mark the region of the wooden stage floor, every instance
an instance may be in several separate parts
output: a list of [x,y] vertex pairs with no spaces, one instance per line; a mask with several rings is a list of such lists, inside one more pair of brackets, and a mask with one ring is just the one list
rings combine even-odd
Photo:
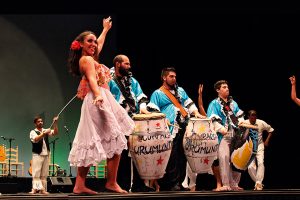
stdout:
[[[104,186],[107,179],[92,178],[88,178],[86,184],[90,188],[99,192],[97,195],[76,195],[72,193],[73,188],[75,181],[75,177],[69,177],[70,184],[64,181],[58,182],[53,181],[53,177],[48,177],[48,187],[49,195],[34,195],[27,193],[31,191],[32,181],[32,177],[0,177],[0,200],[5,199],[13,200],[28,199],[57,199],[64,200],[73,199],[100,199],[111,200],[119,199],[134,200],[145,199],[150,200],[154,199],[175,200],[225,200],[241,199],[242,200],[300,200],[300,189],[293,188],[289,189],[287,183],[285,188],[271,188],[267,187],[262,191],[256,191],[252,190],[253,185],[252,181],[248,184],[240,185],[246,189],[242,191],[232,191],[220,192],[212,191],[212,189],[215,185],[210,179],[204,180],[197,181],[198,191],[193,192],[187,191],[172,192],[168,191],[141,193],[133,193],[123,194],[104,192]],[[211,183],[210,185],[206,183]]]
[[276,190],[271,190],[255,191],[249,190],[229,192],[198,191],[194,192],[185,191],[177,192],[160,192],[138,193],[118,194],[116,193],[100,192],[96,195],[77,195],[70,193],[52,193],[48,195],[33,195],[26,193],[8,194],[4,194],[0,195],[0,199],[20,200],[21,199],[66,199],[64,200],[73,199],[103,199],[107,200],[114,199],[124,199],[128,200],[147,199],[159,199],[174,200],[172,199],[181,200],[219,200],[231,200],[235,199],[248,200],[296,200],[300,199],[300,189],[278,189]]

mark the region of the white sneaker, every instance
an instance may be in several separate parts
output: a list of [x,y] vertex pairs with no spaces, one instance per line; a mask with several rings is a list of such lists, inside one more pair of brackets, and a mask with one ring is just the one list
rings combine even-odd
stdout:
[[254,190],[260,191],[263,190],[263,184],[259,183],[256,183],[255,186]]

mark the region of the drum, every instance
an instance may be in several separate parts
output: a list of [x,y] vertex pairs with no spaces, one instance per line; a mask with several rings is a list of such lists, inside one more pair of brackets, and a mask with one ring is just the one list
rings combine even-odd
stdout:
[[133,133],[129,137],[129,148],[132,159],[137,169],[139,174],[142,179],[157,179],[162,178],[165,173],[166,168],[168,163],[171,152],[172,146],[172,140],[165,116],[163,113],[153,113],[149,114],[137,114],[132,117],[135,123],[135,128]]
[[238,170],[245,170],[247,169],[249,165],[255,157],[257,151],[258,145],[258,132],[257,134],[258,127],[250,124],[246,124],[242,123],[244,124],[239,125],[239,130],[235,131],[235,135],[232,139],[231,144],[231,162],[234,168]]
[[213,127],[212,121],[209,119],[190,118],[183,140],[183,145],[185,154],[192,171],[195,173],[206,173],[211,172],[211,167],[213,162],[217,157],[219,143],[218,145],[218,137]]

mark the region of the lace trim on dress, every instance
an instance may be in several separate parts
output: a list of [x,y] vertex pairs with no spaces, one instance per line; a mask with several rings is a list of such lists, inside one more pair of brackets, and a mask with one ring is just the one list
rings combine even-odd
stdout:
[[[106,159],[107,158],[111,158],[115,155],[113,154],[118,154],[120,155],[122,153],[123,149],[127,149],[127,144],[125,140],[124,142],[120,136],[116,137],[118,138],[113,138],[112,137],[110,141],[102,141],[102,142],[98,139],[92,138],[92,139],[90,144],[78,143],[73,143],[74,147],[70,153],[69,158],[70,165],[79,167],[83,166],[85,167],[94,166],[98,165],[101,161]],[[105,153],[104,149],[108,149]]]

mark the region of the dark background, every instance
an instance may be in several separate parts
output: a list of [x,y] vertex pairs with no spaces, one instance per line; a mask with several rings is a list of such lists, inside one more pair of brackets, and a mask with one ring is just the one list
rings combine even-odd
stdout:
[[[299,31],[300,11],[297,7],[254,7],[250,8],[240,7],[201,7],[192,5],[186,6],[179,4],[163,4],[159,6],[147,5],[143,6],[122,4],[86,2],[82,5],[68,4],[61,3],[59,7],[52,4],[44,4],[45,11],[41,8],[36,10],[30,9],[15,12],[13,9],[3,8],[1,17],[15,25],[36,42],[48,57],[56,72],[63,92],[62,96],[66,104],[76,91],[79,80],[69,75],[65,66],[68,53],[68,49],[73,39],[81,32],[87,29],[91,30],[99,34],[102,29],[102,17],[112,16],[113,26],[106,39],[105,45],[100,57],[101,62],[110,67],[114,56],[120,53],[128,55],[131,61],[133,74],[140,83],[146,95],[150,96],[152,92],[160,86],[160,72],[163,67],[174,66],[177,70],[178,84],[183,87],[192,99],[197,102],[198,83],[204,83],[204,105],[206,109],[211,100],[217,96],[212,86],[217,80],[225,79],[229,82],[230,92],[242,110],[247,112],[250,108],[257,110],[259,118],[264,120],[272,126],[275,130],[272,140],[265,153],[265,162],[266,170],[264,183],[267,188],[299,188],[300,175],[296,167],[299,161],[297,145],[300,138],[298,128],[300,108],[290,98],[290,82],[288,78],[294,74],[300,79],[299,66]],[[68,124],[74,136],[80,113],[81,101],[75,101],[63,116],[64,123]],[[67,158],[61,158],[65,163]]]

